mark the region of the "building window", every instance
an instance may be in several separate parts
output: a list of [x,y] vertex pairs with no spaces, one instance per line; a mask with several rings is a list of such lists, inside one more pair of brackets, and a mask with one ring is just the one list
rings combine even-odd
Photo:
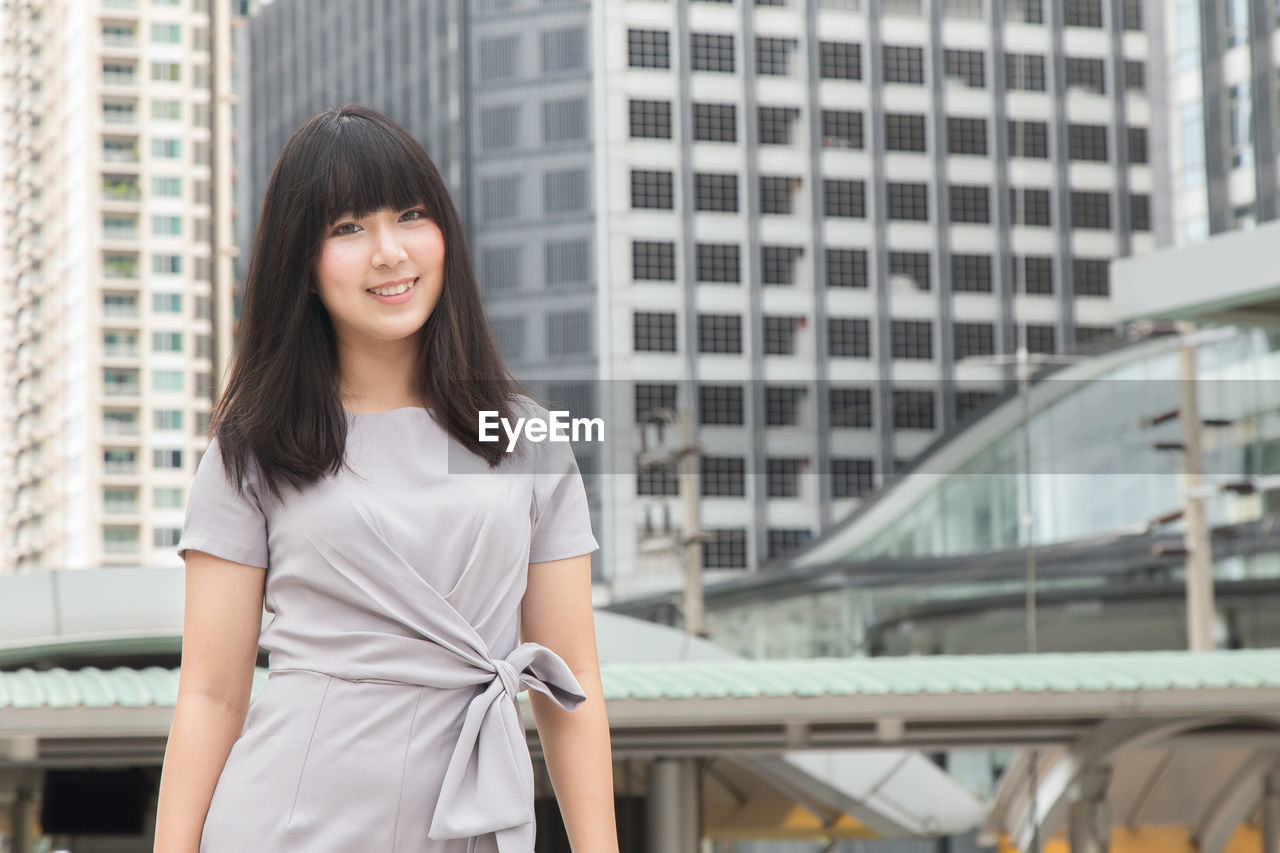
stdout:
[[629,29],[628,34],[628,48],[629,66],[633,68],[670,68],[670,56],[669,33],[665,31],[634,29]]
[[634,351],[639,352],[676,352],[676,314],[667,312],[635,312],[633,323]]
[[1034,227],[1051,227],[1050,191],[1047,189],[1010,187],[1010,224]]
[[673,173],[669,171],[632,169],[631,174],[631,200],[633,209],[674,209],[673,183]]
[[758,107],[758,142],[762,145],[791,145],[793,141],[793,128],[800,114],[800,109],[789,107],[762,107]]
[[514,35],[497,38],[485,39],[480,42],[479,56],[481,82],[488,83],[510,79],[516,76],[519,63],[519,36]]
[[715,283],[740,283],[741,279],[740,248],[738,244],[715,244],[699,243],[696,248],[697,281]]
[[671,102],[662,100],[647,100],[631,99],[630,104],[630,137],[635,138],[648,138],[671,139],[672,133]]
[[950,185],[949,190],[950,214],[952,222],[963,223],[990,223],[989,188],[985,186],[963,185]]
[[579,26],[541,32],[540,44],[541,52],[541,70],[545,74],[585,69],[586,65],[586,40],[584,30]]
[[491,322],[493,329],[495,340],[504,359],[516,359],[522,356],[524,349],[524,337],[525,326],[523,317],[508,317],[504,318],[494,318]]
[[838,499],[862,497],[874,490],[874,461],[869,458],[833,458],[832,463],[832,497]]
[[799,497],[799,479],[801,468],[806,466],[807,460],[802,457],[766,458],[766,495],[770,498],[794,498]]
[[736,212],[738,208],[738,175],[730,173],[726,174],[695,173],[695,209],[699,211],[716,212]]
[[934,394],[932,390],[905,390],[899,389],[892,392],[892,425],[894,429],[917,429],[930,430],[935,427]]
[[1004,0],[1005,8],[1005,19],[1008,23],[1044,24],[1042,0]]
[[1009,150],[1010,157],[1018,157],[1040,159],[1048,159],[1048,126],[1046,122],[1024,121],[1011,121],[1007,123]]
[[153,293],[152,306],[153,313],[159,313],[180,314],[182,311],[182,294],[176,293]]
[[677,385],[668,383],[637,383],[634,389],[636,423],[644,423],[658,410],[665,409],[674,411],[676,407],[677,395]]
[[901,221],[929,221],[928,197],[928,185],[923,183],[888,182],[886,186],[887,208],[887,219]]
[[828,322],[828,353],[829,357],[870,358],[871,349],[870,340],[870,321],[865,318],[841,317],[829,317]]
[[756,46],[755,68],[757,75],[766,76],[786,76],[790,74],[790,56],[797,46],[796,40],[784,38],[757,37],[755,42]]
[[1056,351],[1055,340],[1055,326],[1045,324],[1027,324],[1024,328],[1026,346],[1028,353],[1041,354],[1052,354]]
[[585,98],[569,98],[544,102],[542,113],[542,135],[544,143],[551,144],[586,139],[587,104]]
[[1133,232],[1147,232],[1151,230],[1150,206],[1150,196],[1143,194],[1132,194],[1130,198],[1130,227]]
[[484,218],[489,221],[515,217],[518,211],[520,176],[514,175],[505,177],[485,180],[482,185],[482,205]]
[[883,45],[884,82],[915,85],[924,85],[923,57],[923,48],[907,46]]
[[1011,258],[1015,291],[1031,295],[1053,295],[1053,279],[1052,258],[1047,256],[1015,256]]
[[679,480],[674,462],[642,465],[636,472],[636,495],[641,496],[670,497],[679,495]]
[[179,275],[182,271],[182,256],[169,254],[157,254],[152,256],[153,264],[153,274],[164,275]]
[[970,88],[985,88],[985,59],[982,51],[972,50],[946,49],[944,53],[944,75],[947,79],[956,81]]
[[180,469],[182,466],[182,456],[183,454],[181,450],[158,449],[153,451],[153,468],[158,469]]
[[822,134],[824,147],[846,148],[859,150],[864,147],[863,134],[863,120],[862,113],[848,110],[824,110],[822,112]]
[[493,247],[482,251],[483,287],[486,295],[511,292],[517,289],[521,276],[521,251],[519,245],[509,247]]
[[952,288],[954,292],[969,292],[988,293],[992,292],[992,259],[990,255],[968,254],[952,254]]
[[151,62],[151,77],[152,81],[163,82],[180,82],[181,78],[181,66],[179,63],[157,62]]
[[699,424],[704,425],[742,425],[744,421],[743,388],[739,385],[702,385],[699,389]]
[[800,425],[800,410],[804,397],[804,388],[796,386],[765,387],[765,425],[772,427],[795,426]]
[[742,324],[740,315],[718,314],[699,314],[698,319],[698,352],[703,353],[742,353]]
[[958,322],[953,325],[954,339],[954,357],[956,361],[975,356],[981,357],[994,355],[995,351],[994,336],[995,332],[994,325],[989,323],[974,323]]
[[745,569],[747,565],[746,542],[746,531],[743,527],[732,529],[716,529],[707,531],[708,537],[702,544],[702,564],[705,569]]
[[865,218],[865,182],[858,180],[823,179],[823,190],[824,217],[840,217]]
[[516,104],[483,109],[480,114],[480,145],[483,150],[490,151],[514,147],[518,144],[519,138],[520,106]]
[[1109,295],[1109,261],[1105,259],[1091,259],[1078,257],[1073,259],[1073,272],[1074,292],[1075,296],[1090,296],[1105,297]]
[[1077,347],[1085,345],[1101,339],[1112,337],[1115,335],[1115,331],[1112,327],[1104,326],[1095,326],[1077,325],[1074,330],[1075,343]]
[[1133,31],[1143,31],[1143,0],[1123,0],[1122,9],[1122,24],[1124,30]]
[[159,138],[153,138],[151,141],[151,152],[153,157],[169,159],[176,159],[181,157],[181,140],[177,139]]
[[590,260],[590,241],[584,238],[548,242],[544,246],[544,260],[547,285],[552,288],[562,288],[568,285],[585,283],[591,281]]
[[633,241],[633,279],[638,280],[661,281],[675,281],[675,243],[668,241]]
[[858,249],[826,248],[825,253],[826,287],[859,288],[864,289],[868,287],[867,251]]
[[861,80],[861,44],[838,42],[819,42],[819,65],[821,79],[854,80]]
[[1066,57],[1066,83],[1068,89],[1074,88],[1100,95],[1105,95],[1105,69],[1103,60],[1094,58]]
[[1136,90],[1140,91],[1145,89],[1145,63],[1140,60],[1126,60],[1124,67],[1124,80],[1126,89]]
[[926,152],[925,116],[917,114],[905,114],[885,113],[886,149],[890,151]]
[[1128,128],[1127,138],[1128,142],[1128,159],[1131,164],[1149,163],[1147,128],[1138,127]]
[[691,66],[694,71],[720,72],[731,73],[735,71],[734,46],[734,36],[729,34],[692,33],[691,38]]
[[995,392],[982,390],[956,390],[955,395],[955,416],[957,422],[962,422],[973,412],[986,406],[998,396]]
[[800,548],[811,536],[811,531],[803,528],[785,528],[781,529],[771,528],[767,532],[767,559],[771,560],[780,558],[792,553]]
[[892,358],[912,360],[931,360],[933,356],[932,343],[932,322],[927,320],[892,320],[891,325],[891,348]]
[[872,428],[872,399],[871,390],[867,388],[830,388],[829,393],[829,416],[832,427],[847,428],[868,429]]
[[1110,194],[1106,192],[1097,192],[1073,190],[1070,197],[1071,213],[1071,227],[1077,229],[1093,229],[1106,230],[1111,228],[1110,211]]
[[176,487],[155,487],[152,491],[153,496],[152,503],[153,507],[159,509],[180,509],[184,508],[183,489]]
[[702,497],[745,497],[745,459],[741,457],[702,456],[700,460],[700,487]]
[[1068,129],[1068,151],[1069,159],[1080,161],[1106,162],[1108,160],[1107,129],[1106,125],[1088,124],[1069,124]]
[[761,203],[761,214],[788,215],[793,214],[793,190],[799,187],[801,179],[795,176],[761,176],[760,181]]
[[895,250],[888,253],[888,269],[891,282],[900,278],[904,278],[908,280],[909,285],[920,291],[931,291],[930,256],[928,252],[918,251],[901,251]]
[[1064,17],[1064,25],[1071,27],[1102,28],[1102,15],[1101,0],[1065,0]]
[[1006,71],[1006,88],[1010,90],[1018,90],[1043,92],[1047,90],[1046,64],[1044,55],[1007,53],[1005,57]]
[[172,409],[157,409],[153,411],[153,428],[157,430],[181,430],[183,427],[183,411]]
[[737,138],[736,113],[736,104],[706,104],[694,103],[693,107],[694,137],[695,141],[725,142],[735,142]]
[[558,356],[591,353],[593,334],[590,311],[567,311],[550,313],[546,318],[547,355]]
[[795,283],[795,269],[797,260],[804,255],[803,247],[796,246],[762,246],[762,284],[767,285],[791,285]]
[[588,203],[588,170],[580,168],[545,172],[543,183],[543,205],[545,214],[571,213],[584,210]]
[[764,316],[764,355],[794,355],[796,328],[804,321],[804,317],[794,316]]
[[182,352],[182,334],[178,332],[153,332],[153,337],[152,348],[153,352],[168,353],[178,353]]
[[959,117],[947,117],[948,153],[952,155],[970,155],[985,156],[987,152],[987,124],[985,118]]

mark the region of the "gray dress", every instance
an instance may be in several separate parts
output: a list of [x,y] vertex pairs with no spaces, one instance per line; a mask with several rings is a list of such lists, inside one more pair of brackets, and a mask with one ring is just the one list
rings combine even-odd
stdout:
[[580,685],[561,657],[541,645],[519,642],[519,610],[530,564],[595,551],[583,483],[568,443],[527,443],[492,473],[456,443],[425,408],[404,408],[376,414],[347,414],[346,467],[300,491],[286,488],[278,501],[250,474],[244,497],[228,482],[216,440],[201,459],[189,496],[179,554],[190,548],[266,569],[265,608],[274,615],[259,639],[271,656],[267,683],[252,705],[218,780],[204,825],[200,853],[247,853],[283,850],[313,853],[531,853],[535,835],[532,768],[516,697],[522,689],[538,690],[570,711],[584,700]]

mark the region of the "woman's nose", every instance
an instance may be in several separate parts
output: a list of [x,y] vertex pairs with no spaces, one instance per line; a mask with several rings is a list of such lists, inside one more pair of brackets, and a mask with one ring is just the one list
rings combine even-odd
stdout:
[[372,261],[375,266],[394,266],[404,260],[407,256],[395,227],[379,227],[376,233],[374,251]]

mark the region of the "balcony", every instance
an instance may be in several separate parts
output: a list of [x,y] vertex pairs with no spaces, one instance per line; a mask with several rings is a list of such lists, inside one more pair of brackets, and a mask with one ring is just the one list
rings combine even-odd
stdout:
[[104,47],[111,48],[136,48],[138,45],[136,32],[131,29],[127,30],[121,29],[104,29],[102,33],[102,43]]
[[102,159],[106,162],[138,164],[139,160],[139,155],[136,141],[131,141],[126,144],[104,141],[102,152]]
[[114,256],[108,255],[103,261],[103,277],[110,279],[136,279],[138,275],[138,264],[136,256]]
[[104,528],[103,550],[107,554],[135,554],[139,552],[139,543],[138,532],[136,528]]
[[103,384],[103,395],[111,397],[140,396],[140,386],[138,370],[128,370],[113,369],[104,371]]
[[126,459],[109,459],[104,459],[104,474],[117,476],[122,475],[136,475],[138,472],[138,467],[135,459],[130,458]]
[[128,419],[108,417],[103,420],[103,431],[104,435],[121,437],[136,437],[140,435],[140,431],[138,423],[136,419]]
[[111,500],[104,500],[103,507],[104,514],[113,515],[136,515],[139,511],[139,503],[135,500],[131,501]]
[[112,223],[104,221],[103,226],[103,240],[115,240],[136,241],[139,237],[139,233],[135,223],[132,227],[119,223]]
[[132,71],[116,70],[108,70],[104,69],[102,76],[102,83],[106,86],[122,86],[131,87],[136,85],[137,81],[137,77],[136,72]]
[[141,196],[140,189],[136,177],[130,176],[109,176],[103,178],[102,191],[102,201],[121,201],[126,202],[139,201]]
[[137,8],[137,0],[102,0],[102,7],[105,9],[135,11]]
[[124,300],[118,295],[112,295],[103,301],[103,317],[138,319],[139,315],[136,299],[130,300]]
[[131,125],[137,123],[136,111],[131,105],[127,108],[116,106],[103,105],[102,119],[105,124],[126,124]]
[[[120,343],[106,343],[103,348],[103,353],[105,358],[140,358],[140,352],[136,344]],[[133,393],[137,394],[136,387]]]

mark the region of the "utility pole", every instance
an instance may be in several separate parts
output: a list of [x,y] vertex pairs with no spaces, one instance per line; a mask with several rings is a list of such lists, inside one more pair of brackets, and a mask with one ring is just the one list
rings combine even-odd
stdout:
[[1186,577],[1186,609],[1188,646],[1191,651],[1205,651],[1214,649],[1213,628],[1215,612],[1211,542],[1204,507],[1204,477],[1202,447],[1202,425],[1198,405],[1196,379],[1196,346],[1193,342],[1195,323],[1181,322],[1176,325],[1182,340],[1178,355],[1179,413],[1182,431],[1184,475],[1184,542],[1187,552]]

